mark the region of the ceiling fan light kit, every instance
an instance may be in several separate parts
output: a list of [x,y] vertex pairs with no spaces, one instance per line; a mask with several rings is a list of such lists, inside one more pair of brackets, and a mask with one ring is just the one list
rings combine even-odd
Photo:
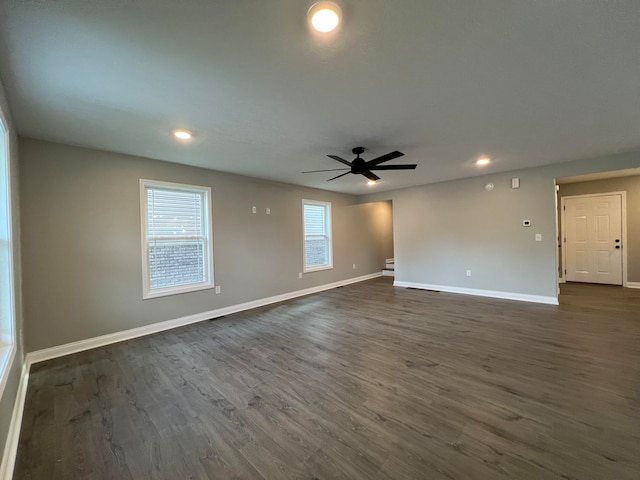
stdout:
[[402,152],[394,151],[368,161],[363,160],[360,156],[365,151],[364,147],[354,147],[351,152],[357,157],[351,162],[335,155],[326,155],[329,157],[345,165],[349,168],[319,170],[302,172],[303,173],[311,173],[332,171],[349,170],[326,181],[331,181],[340,178],[350,173],[362,175],[367,178],[371,182],[375,182],[380,179],[372,170],[412,170],[416,168],[418,164],[379,165],[383,163],[405,155]]

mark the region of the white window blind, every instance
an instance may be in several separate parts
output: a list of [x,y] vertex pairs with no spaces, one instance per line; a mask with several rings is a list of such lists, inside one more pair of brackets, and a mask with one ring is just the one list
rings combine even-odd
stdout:
[[145,297],[158,296],[212,287],[212,267],[211,263],[212,253],[209,223],[209,188],[182,186],[168,184],[156,184],[144,181],[143,190],[143,209],[145,213],[144,241],[146,265],[145,272]]
[[332,268],[332,260],[331,237],[330,203],[313,201],[303,200],[304,249],[304,272]]

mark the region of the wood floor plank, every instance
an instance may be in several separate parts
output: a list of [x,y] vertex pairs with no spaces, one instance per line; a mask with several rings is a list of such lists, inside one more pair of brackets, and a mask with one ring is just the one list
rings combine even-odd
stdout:
[[303,479],[555,480],[638,480],[640,461],[640,291],[607,286],[563,284],[558,307],[393,287],[385,277],[37,364],[30,375],[15,472],[15,479]]

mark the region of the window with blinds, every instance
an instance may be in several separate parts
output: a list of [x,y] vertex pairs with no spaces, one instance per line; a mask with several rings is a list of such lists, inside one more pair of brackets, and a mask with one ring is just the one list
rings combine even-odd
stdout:
[[213,287],[212,241],[210,231],[210,188],[141,180],[141,205],[143,224],[143,276],[144,298],[181,293]]
[[331,214],[331,204],[326,202],[303,200],[304,253],[304,272],[327,269],[332,268]]
[[16,328],[15,301],[16,285],[13,268],[13,256],[14,250],[12,224],[11,220],[12,208],[11,188],[12,184],[11,177],[11,146],[8,124],[0,108],[0,398],[6,385],[13,360],[16,354],[15,335]]

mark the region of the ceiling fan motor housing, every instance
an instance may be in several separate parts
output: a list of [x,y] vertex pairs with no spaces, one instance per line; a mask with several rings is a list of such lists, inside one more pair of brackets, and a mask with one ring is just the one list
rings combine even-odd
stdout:
[[366,164],[365,160],[364,160],[359,157],[358,157],[352,161],[352,172],[355,174],[361,174],[366,171],[368,170],[366,166]]

